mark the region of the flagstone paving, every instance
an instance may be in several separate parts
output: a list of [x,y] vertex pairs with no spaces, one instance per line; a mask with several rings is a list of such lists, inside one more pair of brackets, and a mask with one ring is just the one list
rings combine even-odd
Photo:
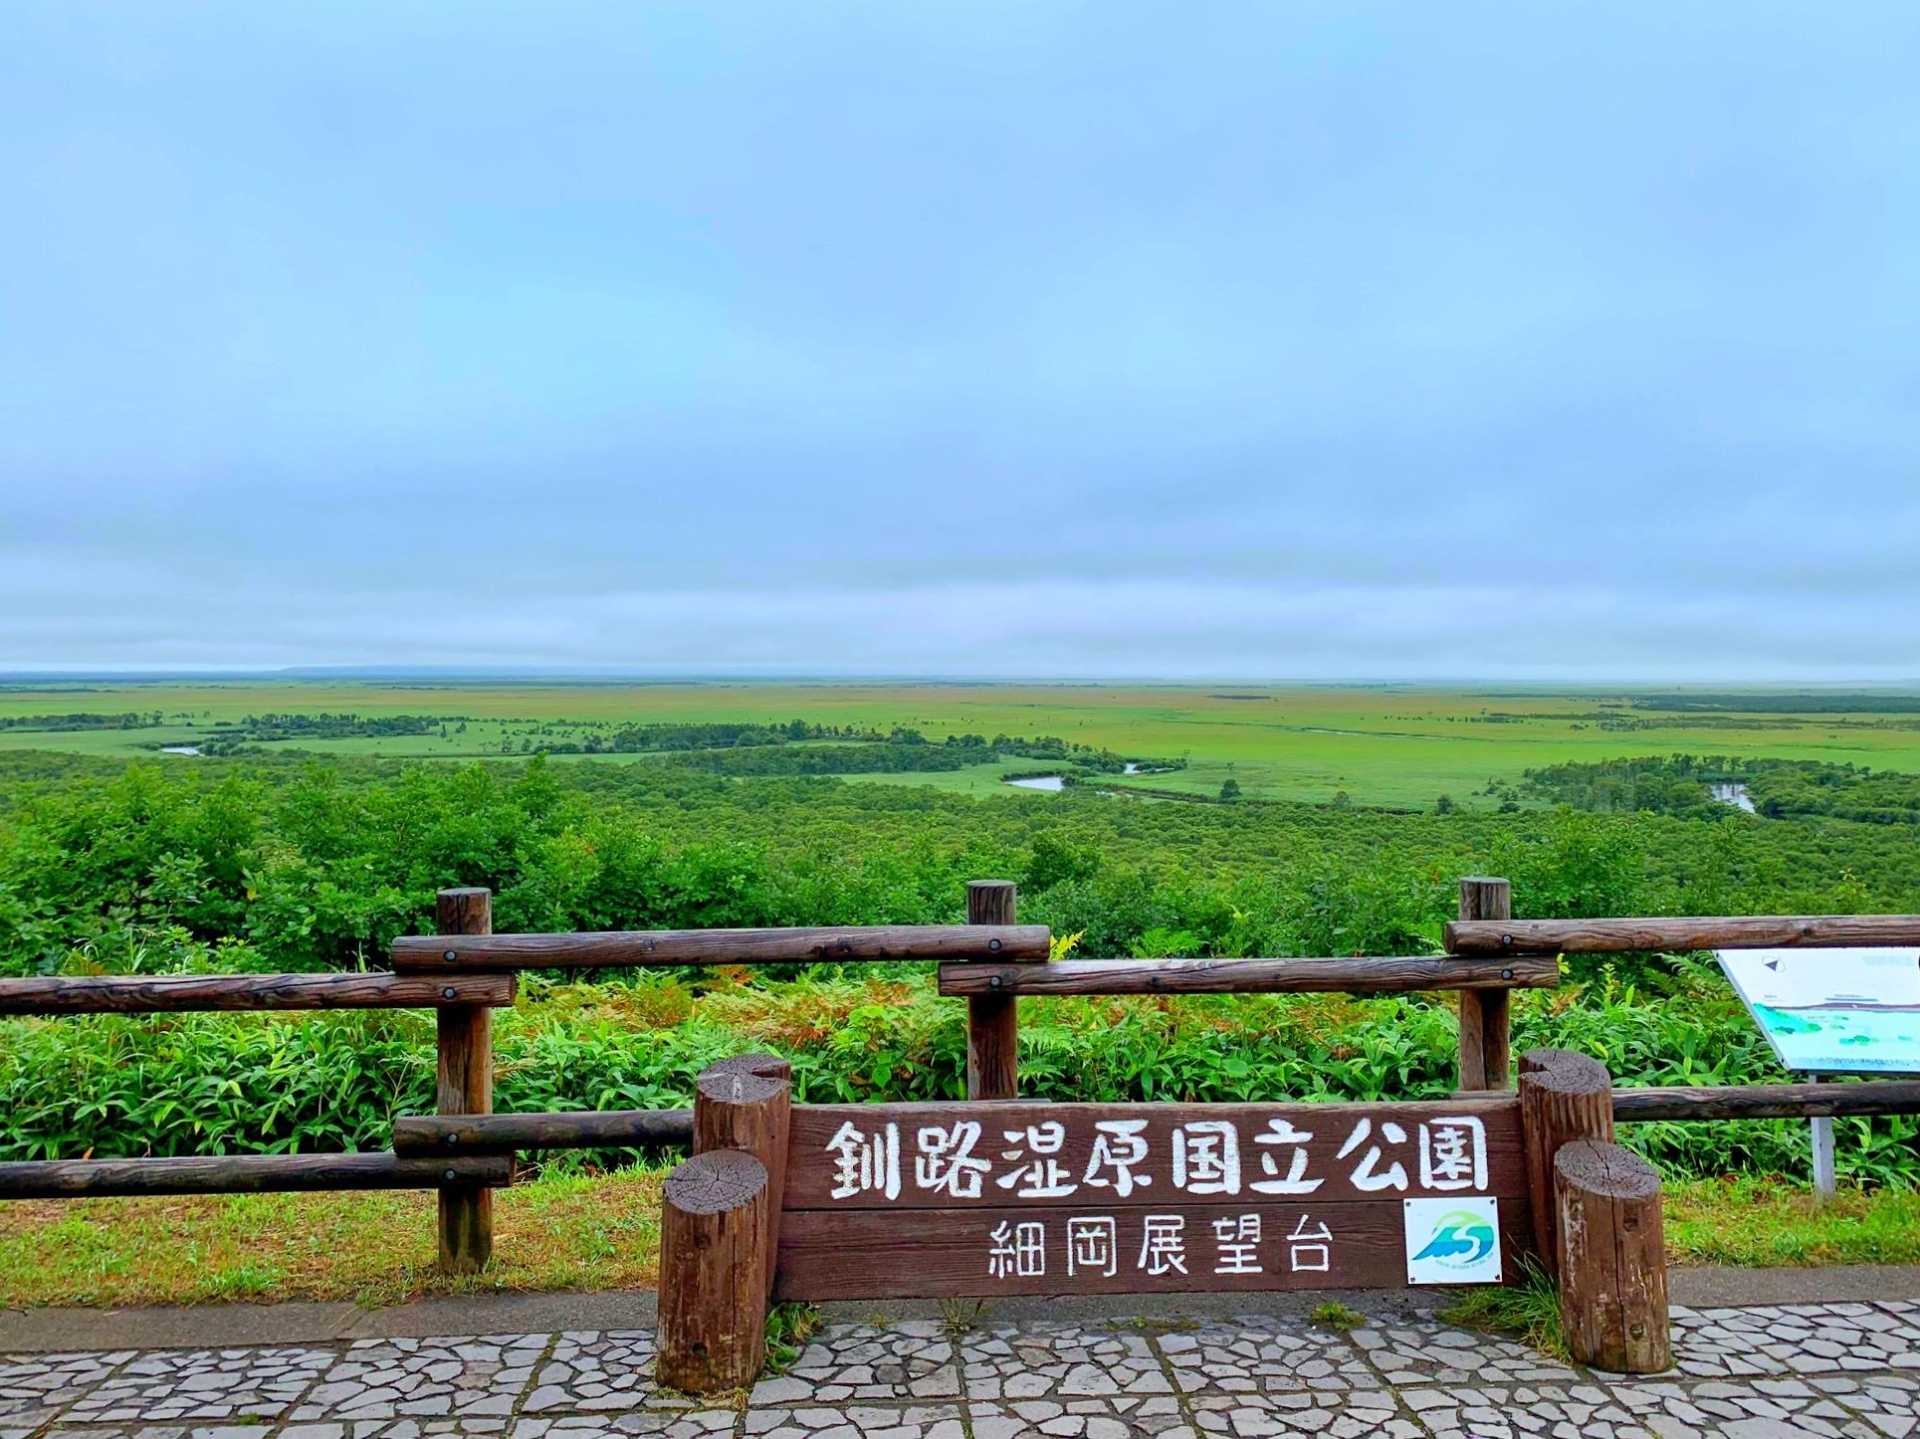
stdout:
[[649,1331],[521,1334],[244,1348],[0,1356],[0,1439],[426,1439],[430,1436],[579,1439],[605,1435],[686,1439],[1260,1439],[1472,1436],[1556,1439],[1804,1439],[1920,1439],[1920,1302],[1891,1301],[1675,1312],[1677,1368],[1662,1376],[1628,1378],[1565,1365],[1510,1340],[1451,1327],[1430,1315],[1376,1315],[1348,1331],[1275,1315],[1096,1322],[996,1321],[989,1312],[964,1329],[930,1320],[830,1325],[782,1371],[719,1401],[663,1392],[653,1381],[654,1338]]

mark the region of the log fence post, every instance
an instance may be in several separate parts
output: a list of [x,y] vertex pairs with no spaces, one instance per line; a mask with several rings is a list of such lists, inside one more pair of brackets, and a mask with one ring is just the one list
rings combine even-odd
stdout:
[[[1011,995],[983,995],[968,997],[967,1092],[969,1100],[1010,1100],[1018,1096],[1017,1022],[1016,998]],[[1001,880],[981,880],[968,882],[966,916],[969,925],[1012,925],[1017,923],[1017,891],[1014,882]]]
[[1659,1175],[1645,1159],[1616,1144],[1577,1139],[1561,1148],[1554,1157],[1552,1205],[1556,1209],[1562,1329],[1573,1361],[1618,1373],[1653,1374],[1673,1367]]
[[657,1376],[662,1384],[690,1393],[709,1394],[750,1386],[764,1364],[767,1311],[776,1271],[791,1111],[790,1064],[778,1056],[759,1054],[718,1061],[696,1078],[693,1118],[693,1157],[676,1168],[665,1183],[658,1304],[660,1343]]
[[791,1105],[790,1064],[786,1059],[765,1053],[718,1061],[697,1077],[694,1107],[692,1148],[695,1154],[732,1150],[752,1154],[767,1172],[770,1198],[764,1212],[764,1231],[754,1240],[764,1259],[764,1301],[770,1303],[776,1274],[781,1212],[786,1173]]
[[1553,1158],[1562,1146],[1576,1140],[1613,1141],[1614,1133],[1610,1075],[1605,1066],[1590,1057],[1565,1050],[1537,1049],[1524,1052],[1520,1058],[1519,1099],[1536,1256],[1549,1273],[1557,1272],[1556,1222],[1553,1202]]
[[1620,1373],[1656,1374],[1672,1366],[1660,1186],[1657,1173],[1639,1156],[1615,1143],[1611,1077],[1604,1064],[1571,1051],[1538,1049],[1520,1055],[1519,1102],[1536,1254],[1558,1283],[1560,1315],[1569,1353],[1574,1362]]
[[[1510,992],[1504,989],[1464,990],[1458,991],[1459,1068],[1458,1088],[1464,1092],[1512,1087],[1510,1048]],[[1503,920],[1511,918],[1511,884],[1504,878],[1468,877],[1458,880],[1458,918],[1462,920]]]
[[658,1302],[660,1344],[656,1375],[661,1384],[692,1394],[711,1394],[750,1386],[764,1364],[767,1305],[764,1284],[767,1259],[761,1248],[769,1229],[766,1210],[775,1203],[765,1166],[750,1153],[729,1149],[698,1153],[671,1172],[664,1186]]
[[[491,1009],[483,1005],[448,1005],[437,1010],[438,1091],[437,1112],[441,1115],[483,1115],[492,1113],[492,1072]],[[442,1186],[438,1192],[438,1244],[440,1268],[451,1274],[467,1274],[480,1272],[490,1259],[492,1246],[492,1189],[478,1184],[459,1183]],[[438,892],[436,910],[439,934],[491,934],[491,893],[486,888],[450,888]]]

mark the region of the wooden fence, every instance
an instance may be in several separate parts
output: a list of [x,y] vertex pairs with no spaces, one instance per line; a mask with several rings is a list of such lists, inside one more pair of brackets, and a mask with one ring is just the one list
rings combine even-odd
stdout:
[[[0,1199],[363,1188],[437,1189],[440,1263],[451,1272],[478,1271],[492,1254],[491,1190],[512,1181],[512,1155],[526,1149],[692,1144],[697,1156],[767,1149],[722,1134],[710,1087],[724,1083],[736,1096],[763,1085],[784,1090],[784,1067],[761,1056],[701,1078],[693,1109],[493,1115],[492,1010],[514,1002],[515,970],[917,960],[937,961],[939,992],[967,1001],[967,1098],[1010,1102],[1018,1097],[1018,997],[1039,994],[1353,992],[1456,991],[1459,1011],[1458,1093],[1447,1117],[1523,1123],[1529,1090],[1554,1095],[1571,1057],[1539,1061],[1516,1095],[1508,1009],[1512,989],[1556,985],[1559,954],[1744,947],[1920,945],[1920,915],[1513,921],[1507,880],[1470,877],[1459,882],[1459,920],[1446,926],[1443,956],[1051,961],[1048,929],[1018,923],[1016,887],[1000,880],[969,883],[965,925],[494,935],[489,891],[451,888],[438,895],[436,934],[396,940],[389,974],[0,979],[0,1015],[432,1007],[439,1021],[437,1114],[396,1118],[391,1152],[373,1154],[36,1161],[0,1165]],[[1526,1211],[1531,1253],[1557,1263],[1543,1218],[1559,1150],[1576,1141],[1610,1142],[1614,1121],[1920,1112],[1920,1081],[1615,1090],[1587,1072],[1574,1087],[1583,1095],[1558,1130],[1551,1104],[1534,1123],[1526,1187],[1507,1198]],[[709,1206],[740,1186],[740,1165],[723,1174],[702,1168]],[[1597,1183],[1644,1184],[1645,1174],[1608,1155]],[[866,1105],[876,1122],[933,1130],[923,1116]],[[754,1254],[771,1287],[779,1264],[764,1235]],[[783,1294],[809,1291],[800,1247]],[[767,1206],[777,1217],[791,1194],[774,1172]],[[796,1206],[791,1244],[801,1246],[813,1222]],[[1167,1116],[1146,1111],[1115,1123],[1159,1124]],[[1267,1115],[1298,1129],[1299,1108]],[[1422,1122],[1411,1110],[1381,1126]],[[1049,1107],[1064,1125],[1072,1105]],[[1640,1213],[1622,1199],[1617,1214]]]

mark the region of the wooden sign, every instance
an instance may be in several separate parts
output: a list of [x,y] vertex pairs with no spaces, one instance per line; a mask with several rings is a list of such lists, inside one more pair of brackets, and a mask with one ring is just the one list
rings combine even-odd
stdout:
[[1531,1221],[1517,1100],[1499,1095],[1428,1103],[1364,1105],[1181,1105],[991,1104],[802,1106],[792,1109],[776,1286],[781,1298],[824,1299],[1076,1293],[1266,1290],[1500,1281],[1525,1243]]

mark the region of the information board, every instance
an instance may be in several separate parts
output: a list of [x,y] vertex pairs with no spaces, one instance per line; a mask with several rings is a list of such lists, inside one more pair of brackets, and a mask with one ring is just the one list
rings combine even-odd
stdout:
[[915,1296],[1173,1292],[1499,1283],[1513,1270],[1506,1251],[1525,1244],[1531,1221],[1515,1099],[1501,1095],[1416,1103],[1365,1105],[1123,1105],[1055,1104],[798,1106],[793,1110],[780,1238],[778,1293],[788,1298],[829,1299]]
[[1720,964],[1783,1065],[1790,1070],[1823,1074],[1920,1072],[1920,950],[1881,948],[1841,949],[1728,950],[1716,952]]

